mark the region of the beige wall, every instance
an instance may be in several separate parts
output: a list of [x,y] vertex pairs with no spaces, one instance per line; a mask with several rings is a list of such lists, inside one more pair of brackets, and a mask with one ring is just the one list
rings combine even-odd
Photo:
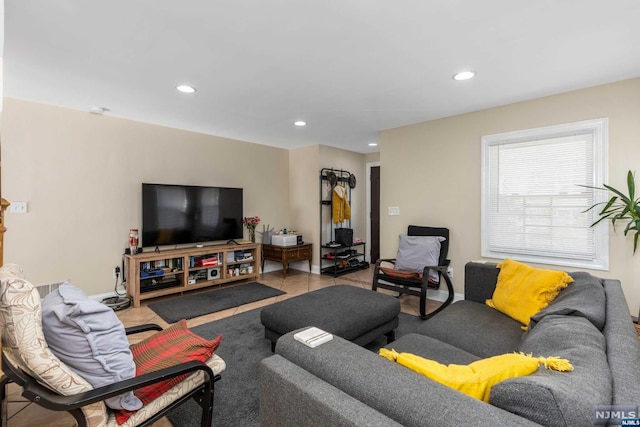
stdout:
[[[609,184],[624,188],[627,170],[640,171],[640,78],[616,83],[428,122],[386,131],[381,134],[380,160],[383,172],[381,186],[381,211],[385,213],[388,206],[399,206],[401,214],[397,216],[381,215],[381,257],[394,256],[397,249],[397,235],[404,232],[409,224],[445,226],[451,229],[450,258],[452,262],[456,292],[463,292],[465,262],[480,259],[480,172],[481,136],[498,133],[604,117],[609,117]],[[623,237],[622,228],[610,233],[610,271],[591,271],[596,276],[620,279],[632,314],[637,316],[640,303],[640,253],[632,257],[632,239]]]
[[[290,150],[289,159],[290,215],[291,220],[290,229],[294,229],[301,233],[305,242],[313,244],[313,252],[312,267],[314,272],[318,272],[319,242],[319,157],[320,145],[314,145]],[[292,268],[308,270],[308,262],[295,263]]]
[[120,265],[122,252],[127,245],[129,228],[141,227],[141,182],[240,187],[244,189],[244,215],[259,215],[262,221],[280,228],[291,225],[289,201],[289,154],[287,150],[125,120],[12,99],[4,99],[2,139],[2,176],[3,196],[11,201],[27,201],[30,205],[28,214],[8,214],[6,220],[9,231],[5,236],[5,262],[21,264],[27,278],[37,284],[68,279],[91,295],[110,292],[115,284],[112,275],[113,267]]
[[365,164],[368,163],[372,163],[379,162],[380,160],[380,153],[378,152],[374,152],[376,153],[369,153],[364,155],[364,160]]

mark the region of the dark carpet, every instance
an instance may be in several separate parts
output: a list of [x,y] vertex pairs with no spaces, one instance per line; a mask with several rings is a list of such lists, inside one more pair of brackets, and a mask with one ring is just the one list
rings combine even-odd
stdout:
[[274,288],[255,282],[251,282],[246,284],[240,284],[232,287],[219,289],[151,303],[148,306],[164,320],[169,323],[174,323],[182,319],[189,319],[211,313],[276,296],[286,293]]
[[[264,328],[260,322],[260,309],[256,309],[193,328],[194,332],[207,339],[212,339],[223,333],[223,339],[220,346],[216,352],[227,364],[226,370],[221,374],[221,380],[216,383],[215,388],[213,425],[217,427],[244,427],[259,426],[258,366],[261,360],[272,355],[270,341],[264,338]],[[190,400],[170,413],[168,417],[175,427],[198,427],[202,409],[192,400]],[[399,326],[396,331],[397,337],[416,331],[423,321],[417,317],[401,313]],[[386,338],[382,337],[366,346],[374,352],[386,344]]]

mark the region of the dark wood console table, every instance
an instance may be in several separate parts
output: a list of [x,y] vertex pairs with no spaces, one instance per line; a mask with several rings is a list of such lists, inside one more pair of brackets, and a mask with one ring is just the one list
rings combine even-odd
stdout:
[[290,246],[282,246],[263,244],[262,246],[263,250],[262,259],[262,271],[264,272],[264,260],[270,260],[282,263],[283,269],[283,277],[286,278],[286,273],[290,262],[308,260],[309,264],[309,270],[311,273],[312,259],[312,243],[304,243],[300,245]]

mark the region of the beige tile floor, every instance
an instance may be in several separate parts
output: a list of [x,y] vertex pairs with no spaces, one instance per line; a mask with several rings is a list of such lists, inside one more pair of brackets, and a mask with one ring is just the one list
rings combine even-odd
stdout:
[[[280,296],[252,303],[188,320],[188,326],[193,327],[267,305],[311,291],[338,284],[348,284],[364,288],[370,289],[373,268],[366,270],[361,270],[336,278],[330,276],[311,274],[289,269],[286,279],[282,277],[282,273],[278,271],[264,274],[260,279],[261,283],[286,292]],[[29,427],[36,426],[67,427],[76,426],[73,418],[67,414],[49,411],[36,405],[25,402],[19,393],[19,388],[12,384],[8,388],[7,409],[2,412],[8,415],[7,427]],[[147,323],[156,323],[163,327],[168,326],[165,322],[143,303],[140,308],[127,308],[116,313],[126,327]],[[418,297],[403,295],[400,299],[402,312],[418,316]],[[170,427],[171,423],[165,418],[155,423],[153,427]],[[132,343],[145,338],[148,334],[139,334],[130,339]],[[164,297],[168,299],[179,297],[175,295]],[[194,292],[207,292],[210,288]],[[439,304],[434,302],[431,310]],[[231,286],[243,286],[241,284]]]

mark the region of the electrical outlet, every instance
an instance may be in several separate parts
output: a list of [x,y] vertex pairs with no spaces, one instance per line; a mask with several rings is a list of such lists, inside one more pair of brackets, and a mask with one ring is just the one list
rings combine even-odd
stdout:
[[452,280],[453,278],[453,267],[449,266],[447,269],[447,273]]
[[116,279],[119,277],[120,272],[120,268],[119,266],[115,266],[113,270],[113,278]]

